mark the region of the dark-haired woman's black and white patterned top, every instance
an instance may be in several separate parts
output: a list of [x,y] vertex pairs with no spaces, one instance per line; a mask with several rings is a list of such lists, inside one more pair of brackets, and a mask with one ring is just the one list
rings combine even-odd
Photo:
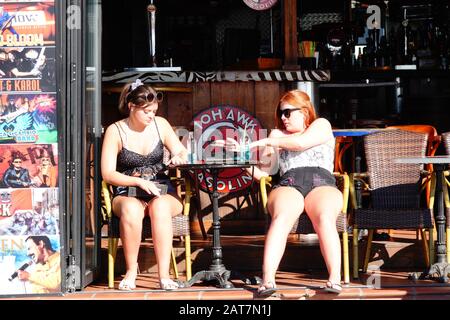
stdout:
[[[155,123],[159,138],[153,150],[148,155],[143,155],[130,150],[126,148],[126,134],[123,128],[116,123],[115,124],[119,131],[120,138],[122,142],[122,147],[117,156],[117,171],[130,176],[141,176],[146,173],[151,171],[152,175],[156,175],[150,180],[158,180],[160,183],[167,184],[169,192],[175,191],[170,183],[170,178],[159,171],[165,168],[163,164],[164,156],[164,145],[161,138],[157,124]],[[128,187],[118,186],[113,186],[114,196],[121,195],[126,195],[128,192]]]
[[323,168],[327,170],[331,173],[333,173],[334,163],[334,157],[335,139],[331,139],[328,142],[323,144],[312,147],[303,151],[289,151],[284,149],[280,151],[280,159],[279,163],[280,167],[280,174],[281,176],[285,173],[291,169],[301,167],[319,167]]

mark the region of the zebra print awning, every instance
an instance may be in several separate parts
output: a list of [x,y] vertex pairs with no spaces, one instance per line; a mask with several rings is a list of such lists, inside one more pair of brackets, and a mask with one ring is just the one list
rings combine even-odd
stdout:
[[113,72],[103,72],[103,82],[124,83],[133,82],[138,78],[147,83],[176,82],[188,83],[199,82],[211,82],[234,81],[304,81],[325,82],[330,80],[330,72],[327,70],[297,70],[293,71],[223,71],[199,72],[189,71],[167,72],[141,72],[135,71]]

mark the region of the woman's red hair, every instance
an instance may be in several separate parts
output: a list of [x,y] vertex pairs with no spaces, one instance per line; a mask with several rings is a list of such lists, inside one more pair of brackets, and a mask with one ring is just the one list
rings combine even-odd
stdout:
[[281,129],[285,129],[283,122],[279,116],[281,105],[286,103],[298,108],[301,108],[301,112],[305,115],[305,123],[306,129],[317,117],[314,107],[311,102],[309,96],[304,92],[300,90],[291,90],[284,94],[281,98],[275,111],[275,118],[276,128]]

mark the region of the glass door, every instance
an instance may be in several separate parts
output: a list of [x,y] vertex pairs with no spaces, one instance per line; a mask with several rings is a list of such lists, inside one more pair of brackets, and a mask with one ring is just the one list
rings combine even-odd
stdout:
[[81,129],[85,138],[82,142],[83,166],[83,175],[84,183],[82,187],[83,193],[81,196],[83,197],[84,211],[81,216],[84,222],[81,226],[84,231],[84,240],[82,243],[82,252],[84,272],[83,286],[87,285],[94,280],[99,268],[100,262],[101,231],[100,210],[100,192],[101,184],[100,171],[101,121],[100,117],[101,103],[101,0],[85,0],[85,9],[84,23],[85,29],[83,36],[84,52],[85,65],[84,63],[84,99],[81,125]]
[[70,253],[68,257],[67,291],[78,290],[83,288],[94,280],[99,270],[101,241],[99,212],[100,208],[100,172],[99,168],[101,133],[100,115],[101,95],[101,57],[100,53],[101,39],[101,0],[73,0],[68,2],[67,11],[74,20],[67,27],[67,69],[69,70],[67,82],[67,135],[66,153],[68,161],[67,180],[67,209],[68,215],[67,219],[69,234],[67,241]]

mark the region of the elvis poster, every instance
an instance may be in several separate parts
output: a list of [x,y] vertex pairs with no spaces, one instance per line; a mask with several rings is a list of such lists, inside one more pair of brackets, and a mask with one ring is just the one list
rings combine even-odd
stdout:
[[[61,274],[60,239],[59,235],[33,235],[29,236],[0,236],[0,295],[23,294],[43,294],[56,293],[61,291]],[[39,253],[43,251],[49,257],[44,264]]]

